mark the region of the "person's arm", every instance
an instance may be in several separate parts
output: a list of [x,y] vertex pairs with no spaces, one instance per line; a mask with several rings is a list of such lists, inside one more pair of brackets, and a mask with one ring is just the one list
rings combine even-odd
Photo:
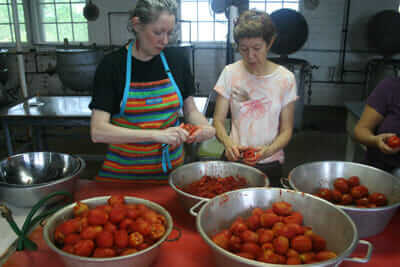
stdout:
[[285,106],[281,111],[279,120],[280,120],[279,132],[277,136],[271,144],[261,147],[259,154],[257,158],[258,160],[263,159],[269,157],[277,152],[287,146],[292,136],[293,132],[294,115],[295,105],[295,101],[292,101]]
[[208,139],[212,138],[215,134],[215,129],[208,122],[204,115],[200,112],[198,110],[195,104],[193,97],[190,96],[185,99],[184,104],[184,108],[183,108],[185,120],[189,123],[195,125],[200,128],[194,133],[192,138],[189,138],[188,143],[194,142],[201,142]]
[[376,127],[383,121],[384,117],[378,112],[373,108],[367,104],[362,114],[360,119],[357,123],[354,129],[354,136],[357,141],[369,147],[373,147],[377,148],[384,153],[389,154],[397,153],[400,149],[393,149],[388,146],[385,142],[386,139],[394,135],[394,133],[384,133],[377,135],[374,134]]
[[213,120],[213,124],[216,130],[216,136],[220,142],[224,145],[225,149],[225,154],[228,159],[232,161],[237,161],[240,157],[240,153],[239,146],[235,144],[232,140],[228,135],[225,128],[225,122],[229,109],[229,100],[221,95],[217,95],[216,104]]
[[92,112],[90,127],[91,138],[94,143],[121,144],[143,142],[153,142],[169,144],[173,146],[177,146],[186,141],[188,134],[186,131],[178,127],[172,127],[162,130],[150,130],[140,129],[136,130],[117,126],[110,123],[111,114],[101,110],[95,109]]

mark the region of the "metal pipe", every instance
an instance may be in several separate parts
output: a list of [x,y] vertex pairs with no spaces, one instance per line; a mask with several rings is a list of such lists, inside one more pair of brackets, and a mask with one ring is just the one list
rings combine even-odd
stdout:
[[318,80],[315,80],[311,81],[311,83],[315,83],[332,84],[341,84],[358,85],[363,85],[366,83],[364,82],[354,82],[338,81],[326,81]]
[[[20,31],[18,15],[17,0],[12,0],[13,21],[14,27],[15,36],[16,44],[16,50],[17,52],[21,52],[22,50],[20,36]],[[22,54],[17,54],[18,67],[19,73],[19,78],[21,86],[22,95],[24,99],[27,99],[28,97],[27,87],[25,73],[24,59]]]
[[346,0],[345,13],[343,20],[342,37],[343,37],[342,41],[341,50],[344,52],[341,52],[340,67],[340,72],[341,70],[340,77],[340,81],[343,81],[344,79],[345,67],[344,68],[346,52],[347,38],[348,29],[350,10],[351,0]]

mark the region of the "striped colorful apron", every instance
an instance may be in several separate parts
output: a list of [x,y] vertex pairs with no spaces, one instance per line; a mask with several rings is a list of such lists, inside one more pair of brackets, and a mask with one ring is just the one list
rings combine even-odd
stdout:
[[[111,123],[118,126],[133,129],[164,129],[179,124],[178,117],[179,110],[182,106],[183,101],[180,91],[175,82],[163,53],[160,54],[164,68],[169,78],[158,81],[149,82],[131,83],[132,63],[132,43],[128,46],[125,86],[119,114],[112,116]],[[168,178],[169,171],[182,164],[184,157],[182,145],[172,150],[169,145],[150,142],[144,142],[142,143],[116,144],[110,144],[104,162],[96,179],[99,180],[130,182],[159,183],[166,183]]]

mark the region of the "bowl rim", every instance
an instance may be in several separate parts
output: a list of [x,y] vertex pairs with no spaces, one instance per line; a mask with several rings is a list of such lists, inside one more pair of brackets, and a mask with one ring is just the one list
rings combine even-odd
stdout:
[[266,266],[266,263],[258,261],[245,258],[237,255],[227,250],[220,247],[214,243],[211,239],[204,231],[201,226],[200,219],[204,212],[206,208],[214,202],[219,203],[230,199],[230,194],[238,194],[246,191],[271,190],[296,194],[304,196],[323,202],[332,207],[344,216],[348,221],[353,228],[354,236],[349,246],[350,250],[346,252],[345,251],[338,255],[336,258],[321,262],[309,264],[302,264],[308,266],[318,266],[315,264],[319,264],[323,263],[323,266],[329,266],[336,263],[341,262],[355,250],[358,242],[359,238],[358,230],[354,222],[348,214],[330,202],[307,193],[302,192],[289,189],[268,187],[270,188],[248,188],[231,191],[225,193],[217,196],[206,203],[202,206],[196,218],[196,227],[198,232],[206,243],[215,251],[217,251],[227,257],[233,258],[243,264],[251,265],[257,267],[261,267]]
[[79,156],[65,153],[51,152],[43,151],[45,152],[31,152],[16,154],[6,158],[0,161],[0,167],[3,162],[7,162],[10,159],[20,157],[27,154],[36,154],[40,153],[49,154],[56,154],[64,156],[68,156],[74,158],[78,161],[78,166],[74,170],[71,175],[65,177],[60,179],[43,183],[35,184],[28,184],[24,185],[20,184],[13,184],[4,182],[0,180],[0,186],[5,187],[17,189],[36,188],[45,187],[45,186],[58,184],[71,179],[76,178],[78,174],[82,172],[85,169],[86,165],[85,161]]
[[[374,167],[365,164],[353,162],[345,161],[314,161],[312,162],[304,163],[298,166],[297,166],[290,171],[288,175],[288,181],[293,190],[300,192],[303,192],[296,187],[292,181],[292,177],[293,173],[295,170],[305,166],[316,165],[324,163],[340,163],[362,167],[368,168],[385,174],[393,177],[393,179],[399,179],[399,183],[400,181],[400,177],[396,177],[396,176],[390,173]],[[338,207],[347,211],[354,211],[366,213],[371,211],[373,212],[389,210],[396,208],[400,205],[400,201],[396,202],[386,206],[385,206],[373,208],[360,208],[353,206],[349,206],[331,203],[332,204]],[[306,193],[309,194],[311,193]]]
[[221,160],[214,160],[210,161],[198,161],[182,165],[172,171],[169,175],[168,181],[170,186],[178,193],[189,198],[195,199],[198,200],[209,200],[212,198],[206,198],[187,193],[178,188],[175,184],[173,178],[178,171],[179,170],[184,168],[188,168],[192,166],[209,163],[212,164],[221,163],[225,164],[243,166],[253,168],[253,169],[261,174],[265,177],[264,182],[265,180],[265,185],[262,187],[268,187],[270,186],[268,177],[266,174],[259,170],[254,167],[244,164],[236,162],[225,161]]
[[[122,260],[131,258],[139,255],[144,254],[155,248],[160,246],[167,238],[170,234],[173,228],[173,221],[171,216],[167,210],[160,205],[152,201],[142,198],[135,197],[131,196],[124,196],[126,203],[128,200],[135,201],[131,203],[136,203],[145,204],[146,206],[155,207],[163,212],[162,215],[166,216],[167,222],[170,222],[163,237],[161,238],[155,243],[147,248],[134,253],[122,256],[111,257],[103,258],[85,257],[72,254],[66,252],[60,249],[50,240],[49,231],[49,222],[52,222],[63,215],[66,211],[73,208],[77,203],[76,201],[66,206],[59,210],[48,218],[45,222],[43,229],[43,237],[47,245],[55,252],[61,256],[72,258],[72,259],[81,261],[83,260],[91,262],[107,262],[117,260]],[[93,197],[81,200],[78,202],[86,203],[98,200],[106,201],[102,204],[107,203],[107,200],[113,195],[107,195],[105,196],[101,196]],[[103,205],[101,204],[95,204],[98,205]]]

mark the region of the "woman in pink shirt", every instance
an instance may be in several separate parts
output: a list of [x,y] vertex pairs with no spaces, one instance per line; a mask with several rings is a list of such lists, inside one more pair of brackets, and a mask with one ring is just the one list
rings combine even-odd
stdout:
[[[275,28],[269,16],[264,12],[251,10],[243,12],[234,28],[234,37],[237,47],[242,59],[225,67],[220,76],[214,88],[218,94],[213,122],[216,129],[217,138],[222,142],[225,148],[225,158],[231,161],[241,161],[247,164],[252,165],[261,170],[268,176],[271,186],[280,186],[279,180],[282,175],[282,164],[284,160],[283,148],[288,144],[292,136],[295,101],[298,99],[295,76],[284,67],[276,64],[267,59],[268,53],[275,39]],[[229,110],[231,114],[231,131],[228,135],[224,125]],[[249,148],[254,148],[255,156],[243,158],[244,152]]]

